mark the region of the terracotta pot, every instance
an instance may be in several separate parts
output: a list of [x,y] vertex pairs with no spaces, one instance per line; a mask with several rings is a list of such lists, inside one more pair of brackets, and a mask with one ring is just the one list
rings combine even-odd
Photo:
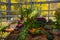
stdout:
[[43,40],[47,40],[46,35],[41,35],[41,39]]
[[30,36],[29,34],[26,38],[26,40],[31,40],[32,38],[31,34]]
[[19,31],[14,31],[14,33],[19,33]]
[[53,30],[52,34],[55,35],[60,35],[60,30],[57,29],[53,29]]

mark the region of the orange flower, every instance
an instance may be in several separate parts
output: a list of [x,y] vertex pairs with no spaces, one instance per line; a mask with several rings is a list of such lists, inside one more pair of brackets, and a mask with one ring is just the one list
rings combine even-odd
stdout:
[[33,28],[29,30],[31,31],[29,32],[33,33],[35,33],[33,32],[37,29]]

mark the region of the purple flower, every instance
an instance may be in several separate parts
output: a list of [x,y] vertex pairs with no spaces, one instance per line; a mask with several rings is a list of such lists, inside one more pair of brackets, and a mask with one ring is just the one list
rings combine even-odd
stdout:
[[17,27],[23,27],[23,24],[18,24]]
[[22,21],[23,20],[18,20],[18,24],[20,24]]
[[18,20],[18,22],[22,22],[22,20]]
[[46,19],[42,17],[38,18],[37,17],[37,21],[41,21],[46,22]]

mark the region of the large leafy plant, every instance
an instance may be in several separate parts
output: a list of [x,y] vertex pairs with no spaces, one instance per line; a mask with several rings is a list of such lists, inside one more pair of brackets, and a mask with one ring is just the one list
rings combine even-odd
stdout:
[[28,31],[30,27],[33,28],[30,26],[34,26],[30,23],[33,22],[33,23],[36,27],[37,27],[35,23],[35,19],[34,21],[31,20],[32,17],[36,18],[37,17],[36,13],[37,15],[38,11],[37,9],[32,10],[34,9],[31,10],[31,8],[24,8],[20,10],[21,16],[23,17],[20,17],[24,19],[27,18],[27,20],[23,22],[24,26],[20,31],[21,31],[18,36],[17,39],[18,40],[26,40],[26,36],[28,35]]
[[[18,36],[16,40],[26,40],[26,38],[28,34],[28,31],[30,28],[39,28],[41,26],[43,27],[44,26],[46,21],[45,18],[37,18],[39,16],[39,14],[37,14],[39,11],[37,9],[35,9],[31,11],[31,9],[28,9],[26,8],[26,10],[24,10],[24,11],[22,10],[22,12],[21,13],[23,17],[23,19],[25,17],[28,19],[25,22],[23,22],[24,26],[23,28],[21,28],[20,33],[18,34]],[[34,32],[35,34],[39,34],[40,30],[35,30],[35,32]],[[47,32],[48,34],[51,35]],[[28,10],[30,11],[28,12]],[[46,32],[44,32],[45,34]],[[47,36],[48,37],[48,35]],[[37,18],[37,19],[36,18]],[[42,32],[42,31],[41,31]],[[50,37],[49,37],[50,38]]]

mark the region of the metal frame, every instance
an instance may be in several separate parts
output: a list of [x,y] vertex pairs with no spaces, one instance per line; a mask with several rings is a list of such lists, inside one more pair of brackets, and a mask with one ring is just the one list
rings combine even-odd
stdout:
[[[50,3],[60,3],[60,1],[47,1],[41,2],[43,1],[39,2],[33,2],[32,0],[29,2],[22,2],[22,0],[18,0],[20,1],[17,3],[11,3],[11,0],[6,0],[6,3],[0,1],[0,5],[6,5],[7,10],[0,10],[0,13],[5,12],[7,12],[6,18],[7,17],[13,17],[12,12],[18,12],[20,11],[16,10],[11,11],[11,5],[19,5],[19,8],[22,8],[22,5],[31,5],[31,10],[32,8],[32,4],[41,4],[39,5],[44,4],[48,4],[48,10],[41,10],[41,6],[40,8],[40,12],[44,11],[48,11],[48,16],[49,14],[49,11],[56,11],[54,10],[50,10]],[[0,17],[2,17],[5,16],[0,14]],[[48,17],[49,20],[49,15]],[[26,1],[27,1],[28,0],[26,0]],[[11,16],[9,16],[9,15],[10,15]]]

